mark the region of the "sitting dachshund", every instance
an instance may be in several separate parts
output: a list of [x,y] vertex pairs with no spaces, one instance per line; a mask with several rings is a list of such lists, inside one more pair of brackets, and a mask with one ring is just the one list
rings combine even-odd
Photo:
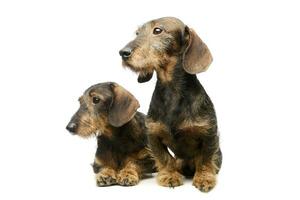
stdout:
[[151,152],[147,146],[147,140],[144,114],[137,112],[139,104],[133,95],[119,85],[115,83],[108,82],[95,85],[87,89],[79,99],[80,109],[76,112],[67,126],[67,130],[74,134],[84,137],[88,137],[93,135],[97,136],[98,145],[93,166],[96,174],[97,186],[105,186],[117,184],[127,186],[136,185],[144,173],[150,173],[154,171],[154,162],[151,156]]
[[[145,82],[150,80],[155,70],[157,77],[157,81],[148,112],[146,123],[148,130],[148,138],[151,149],[156,160],[156,164],[159,171],[157,177],[158,183],[163,186],[175,187],[183,184],[183,174],[187,177],[193,177],[193,185],[200,190],[204,192],[210,191],[216,184],[216,176],[221,166],[222,156],[219,144],[219,137],[217,127],[217,120],[213,104],[197,78],[196,74],[204,71],[208,68],[212,61],[212,56],[208,48],[195,32],[178,19],[170,17],[166,17],[147,22],[136,31],[136,38],[128,44],[119,52],[123,61],[123,65],[128,67],[139,74],[138,78],[138,82]],[[174,157],[168,152],[169,148],[175,155]]]

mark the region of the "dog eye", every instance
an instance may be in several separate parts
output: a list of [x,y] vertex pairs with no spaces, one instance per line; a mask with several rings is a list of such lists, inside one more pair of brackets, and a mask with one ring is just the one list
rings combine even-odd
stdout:
[[98,104],[100,102],[100,98],[96,97],[93,97],[93,102],[94,104]]
[[153,29],[153,34],[157,35],[161,33],[163,30],[161,28],[157,28],[157,27]]

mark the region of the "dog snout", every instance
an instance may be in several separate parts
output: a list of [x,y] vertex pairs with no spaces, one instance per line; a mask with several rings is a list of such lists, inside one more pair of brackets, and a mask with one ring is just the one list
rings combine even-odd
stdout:
[[125,47],[119,51],[119,53],[123,60],[126,60],[131,56],[132,52],[132,48],[127,46],[128,47]]
[[70,133],[75,134],[77,128],[77,124],[73,122],[70,122],[67,126],[66,128]]

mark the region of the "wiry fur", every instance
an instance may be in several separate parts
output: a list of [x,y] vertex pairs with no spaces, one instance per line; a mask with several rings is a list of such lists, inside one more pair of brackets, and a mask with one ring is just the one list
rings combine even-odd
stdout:
[[[149,173],[154,172],[154,161],[151,156],[151,152],[147,145],[149,144],[146,136],[145,115],[136,111],[138,104],[137,100],[127,91],[116,83],[108,82],[95,85],[86,90],[84,94],[79,98],[80,104],[80,108],[73,116],[67,128],[70,130],[70,126],[75,124],[76,128],[72,128],[71,132],[82,137],[88,137],[94,135],[97,137],[98,145],[93,166],[98,186],[105,186],[117,184],[127,186],[136,185],[145,173]],[[101,100],[97,103],[93,103],[94,96]],[[116,127],[115,124],[121,125]]]
[[[206,70],[213,59],[207,47],[193,30],[190,29],[179,20],[175,18],[167,17],[150,21],[144,24],[138,31],[136,39],[130,42],[124,49],[130,49],[132,54],[123,56],[121,49],[120,53],[123,58],[123,65],[139,73],[139,82],[144,82],[149,80],[152,76],[153,71],[156,71],[158,80],[152,97],[147,117],[148,136],[150,145],[159,171],[157,179],[160,185],[174,187],[182,184],[182,174],[188,177],[192,176],[194,186],[204,192],[210,191],[216,185],[216,175],[221,167],[222,157],[219,145],[219,140],[216,115],[213,104],[195,74]],[[158,27],[164,30],[159,34],[154,34],[154,29]],[[171,149],[175,153],[175,158],[170,155],[167,148]]]

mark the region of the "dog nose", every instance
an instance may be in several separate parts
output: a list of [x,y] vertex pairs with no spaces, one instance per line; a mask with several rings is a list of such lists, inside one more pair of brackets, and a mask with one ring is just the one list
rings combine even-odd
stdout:
[[67,125],[66,129],[73,134],[75,134],[76,128],[77,128],[77,124],[73,122],[71,122]]
[[119,51],[120,56],[125,60],[129,58],[131,56],[132,50],[130,47],[126,47],[122,49]]

